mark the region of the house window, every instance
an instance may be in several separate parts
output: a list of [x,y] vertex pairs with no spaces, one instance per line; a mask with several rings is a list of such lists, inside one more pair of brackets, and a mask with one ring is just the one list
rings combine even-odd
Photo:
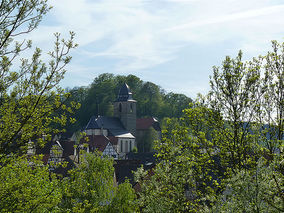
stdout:
[[123,152],[123,141],[121,139],[121,145],[120,143],[121,147],[120,145],[120,151]]
[[129,145],[130,153],[132,150],[132,140],[131,142],[130,140]]
[[130,107],[130,112],[133,112],[133,104],[131,102]]

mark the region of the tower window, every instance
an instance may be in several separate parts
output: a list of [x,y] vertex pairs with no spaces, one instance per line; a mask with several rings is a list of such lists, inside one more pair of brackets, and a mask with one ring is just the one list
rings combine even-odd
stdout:
[[122,112],[122,104],[120,102],[119,107],[119,112]]
[[130,112],[133,112],[133,104],[131,102],[130,107]]

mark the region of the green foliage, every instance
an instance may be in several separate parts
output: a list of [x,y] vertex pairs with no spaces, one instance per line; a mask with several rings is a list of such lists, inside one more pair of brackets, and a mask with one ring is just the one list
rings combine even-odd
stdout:
[[125,182],[116,187],[116,181],[114,177],[113,159],[103,158],[101,154],[93,154],[85,153],[80,165],[70,172],[70,176],[61,179],[50,172],[48,166],[44,165],[41,158],[23,156],[21,157],[11,157],[7,158],[2,155],[0,163],[1,167],[0,172],[0,206],[1,212],[134,212],[137,208],[135,201],[136,196],[130,182]]
[[[284,102],[284,59],[283,61],[284,53],[284,42],[280,43],[276,41],[272,41],[272,51],[268,52],[266,56],[260,58],[259,60],[262,60],[263,66],[264,77],[262,81],[261,91],[262,97],[259,102],[258,108],[257,121],[262,124],[266,124],[266,126],[262,126],[263,134],[263,138],[262,136],[263,143],[268,150],[271,155],[278,149],[282,146],[283,150],[283,142],[281,145],[281,141],[284,137],[284,108],[283,110]],[[266,135],[270,136],[268,141]]]
[[163,100],[164,98],[165,105],[163,106],[164,116],[172,118],[174,117],[178,118],[182,116],[182,113],[183,109],[188,108],[189,103],[191,103],[192,102],[190,98],[189,98],[183,94],[178,94],[170,92],[170,93],[164,95]]
[[[200,103],[191,104],[189,108],[184,110],[184,115],[180,120],[172,119],[164,119],[163,124],[164,128],[162,140],[156,147],[159,162],[151,172],[145,174],[139,170],[136,175],[141,186],[139,204],[144,212],[179,212],[183,211],[192,212],[214,211],[219,212],[260,212],[264,211],[273,212],[283,212],[283,172],[275,160],[281,156],[283,158],[283,50],[284,44],[273,43],[273,52],[264,57],[243,63],[241,51],[235,59],[226,57],[221,67],[213,67],[214,72],[210,82],[211,89],[206,97],[200,97]],[[260,158],[264,155],[268,160],[267,164],[263,164]],[[280,154],[274,154],[275,150]]]
[[136,76],[132,75],[125,76],[119,75],[116,76],[108,73],[104,73],[95,78],[92,84],[88,87],[77,87],[68,91],[73,95],[71,100],[81,103],[82,107],[75,115],[75,117],[78,121],[77,125],[67,127],[73,131],[79,129],[87,123],[91,116],[96,115],[113,116],[113,101],[115,101],[120,88],[123,83],[127,83],[131,89],[134,99],[138,102],[137,107],[137,116],[140,117],[154,116],[161,119],[165,117],[180,117],[183,109],[187,107],[192,100],[186,96],[181,94],[170,93],[166,94],[160,87],[150,82],[144,82]]
[[254,118],[257,107],[259,97],[257,92],[260,84],[260,76],[259,63],[255,60],[249,63],[242,62],[242,53],[241,50],[235,60],[227,56],[221,68],[217,67],[213,67],[214,73],[210,80],[211,89],[207,99],[209,107],[222,114],[226,122],[221,133],[224,139],[220,139],[227,143],[222,145],[227,148],[231,158],[232,169],[248,167],[252,160],[251,155],[255,155],[258,151],[257,146],[257,141],[253,139],[258,135],[252,135],[250,131],[252,130],[252,121],[255,121]]
[[159,140],[159,132],[158,132],[152,127],[148,128],[150,129],[144,130],[139,130],[142,131],[138,133],[137,131],[136,135],[137,134],[136,138],[137,144],[138,148],[137,146],[139,152],[149,152],[153,151],[154,142],[157,140]]
[[102,157],[102,155],[97,153],[93,154],[88,153],[84,153],[81,162],[78,167],[70,172],[70,178],[66,179],[64,184],[63,201],[61,205],[61,210],[65,212],[133,212],[135,209],[134,201],[135,195],[133,190],[128,182],[126,182],[116,187],[114,176],[113,159]]
[[58,210],[57,206],[61,201],[60,183],[54,175],[50,173],[47,166],[43,165],[42,160],[34,157],[27,159],[27,156],[17,157],[5,157],[1,154],[0,166],[1,164],[0,175],[0,206],[1,212],[49,212]]
[[216,153],[216,149],[212,141],[206,139],[205,130],[209,130],[213,133],[207,132],[207,137],[211,138],[219,132],[210,127],[217,125],[222,125],[222,119],[218,114],[205,107],[192,105],[191,108],[185,110],[185,115],[180,120],[178,124],[174,121],[168,120],[167,123],[169,128],[164,129],[162,140],[155,148],[159,162],[153,171],[153,175],[147,178],[147,175],[141,178],[140,182],[142,190],[140,194],[140,203],[146,213],[159,209],[159,212],[174,212],[185,211],[192,212],[201,211],[206,205],[210,205],[215,199],[213,195],[223,187],[221,183],[216,180],[216,176],[221,177],[225,173],[217,163]]
[[[50,8],[47,4],[47,0],[18,1],[12,0],[2,0],[0,7],[0,24],[1,28],[0,37],[0,57],[2,57],[1,64],[6,69],[11,65],[11,61],[21,52],[26,49],[31,47],[31,41],[17,41],[13,39],[21,34],[29,33],[36,28],[42,19],[43,15],[44,15],[48,12]],[[17,75],[11,73],[10,77]],[[5,82],[8,84],[11,82]]]
[[106,212],[114,212],[112,213],[119,212],[124,212],[128,213],[132,212],[136,212],[138,208],[136,200],[136,196],[133,189],[131,184],[126,180],[125,182],[119,185],[115,189],[115,196],[114,196],[112,201]]
[[[3,0],[0,6],[0,26],[1,30],[0,35],[0,97],[1,101],[0,108],[0,153],[4,153],[8,154],[13,153],[25,153],[27,148],[27,144],[30,139],[40,138],[44,135],[50,136],[50,133],[61,131],[62,129],[53,129],[51,125],[57,124],[64,125],[67,121],[67,114],[71,112],[77,105],[73,103],[70,107],[65,105],[64,101],[68,98],[69,94],[64,94],[63,90],[58,86],[60,81],[64,76],[65,71],[64,66],[70,62],[69,50],[77,46],[73,43],[74,33],[70,32],[70,40],[65,40],[60,38],[60,34],[56,33],[54,50],[49,53],[50,59],[46,65],[41,59],[41,50],[37,47],[30,59],[19,59],[20,54],[25,50],[31,48],[31,41],[16,41],[18,35],[30,32],[37,27],[43,16],[48,12],[49,8],[46,0],[20,1],[9,1]],[[12,68],[13,62],[18,60],[20,67],[15,72]],[[55,115],[55,111],[60,109],[64,112]],[[38,144],[43,144],[42,139],[38,139]]]
[[137,153],[138,152],[138,148],[136,146],[131,150],[133,153]]
[[91,154],[86,153],[81,159],[81,162],[77,168],[71,171],[70,176],[70,182],[67,183],[68,187],[64,198],[65,204],[71,210],[75,212],[89,211],[93,210],[100,211],[110,202],[114,182],[113,177],[113,172],[112,161],[103,159],[97,156],[95,157]]
[[[115,186],[113,160],[102,157],[99,153],[91,154],[85,153],[78,167],[70,172],[70,176],[60,180],[36,157],[19,156],[27,151],[30,140],[40,145],[50,138],[51,134],[63,131],[62,126],[76,120],[68,119],[68,115],[82,104],[82,109],[74,116],[79,120],[78,127],[86,124],[91,115],[96,114],[113,116],[112,103],[115,99],[121,85],[125,82],[130,86],[138,103],[137,117],[154,115],[160,118],[181,116],[181,112],[192,100],[181,94],[167,93],[158,86],[150,82],[144,82],[134,75],[118,76],[106,73],[97,77],[89,87],[75,88],[66,93],[59,87],[59,82],[64,78],[65,67],[70,61],[69,51],[78,45],[73,43],[74,33],[71,32],[68,40],[61,39],[60,34],[56,33],[54,50],[49,53],[49,59],[42,61],[41,50],[36,47],[30,59],[18,59],[23,51],[32,47],[31,41],[17,40],[21,34],[29,33],[37,27],[43,17],[50,9],[46,0],[16,1],[3,0],[0,5],[0,159],[0,209],[4,212],[135,212],[139,206],[143,212],[200,212],[204,211],[227,212],[283,212],[283,158],[284,114],[283,110],[284,98],[284,43],[272,42],[273,50],[263,57],[246,62],[242,62],[242,52],[235,58],[226,57],[221,67],[214,67],[210,82],[211,90],[206,98],[184,110],[184,115],[179,119],[164,119],[165,126],[161,143],[156,144],[158,163],[153,170],[146,172],[141,168],[136,172],[135,176],[141,187],[138,201],[129,182]],[[13,65],[20,61],[20,66],[16,72]],[[151,132],[144,141],[151,141]],[[269,161],[260,160],[263,154]],[[280,154],[275,154],[276,149]]]
[[279,162],[275,161],[270,163],[270,165],[265,164],[265,159],[259,159],[258,163],[256,168],[249,171],[241,170],[235,175],[227,181],[227,188],[225,192],[221,195],[218,202],[211,211],[216,212],[283,212],[284,210],[283,178],[284,178],[283,174],[279,170]]

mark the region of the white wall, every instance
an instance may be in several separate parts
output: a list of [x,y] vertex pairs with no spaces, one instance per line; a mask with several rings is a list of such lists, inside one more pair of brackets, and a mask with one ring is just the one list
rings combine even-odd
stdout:
[[[126,153],[130,152],[135,146],[135,139],[123,138],[119,138],[118,143],[118,153]],[[130,149],[131,147],[131,150]]]
[[89,135],[101,135],[108,136],[108,131],[105,129],[104,128],[102,133],[101,129],[87,129],[89,130],[85,130],[86,134]]

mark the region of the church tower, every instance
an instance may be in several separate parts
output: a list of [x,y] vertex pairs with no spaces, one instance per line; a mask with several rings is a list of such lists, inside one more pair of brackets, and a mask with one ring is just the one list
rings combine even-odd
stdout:
[[132,93],[129,87],[125,82],[122,87],[120,89],[117,99],[114,103],[114,116],[119,118],[126,129],[134,136],[136,136],[136,102],[132,97]]

